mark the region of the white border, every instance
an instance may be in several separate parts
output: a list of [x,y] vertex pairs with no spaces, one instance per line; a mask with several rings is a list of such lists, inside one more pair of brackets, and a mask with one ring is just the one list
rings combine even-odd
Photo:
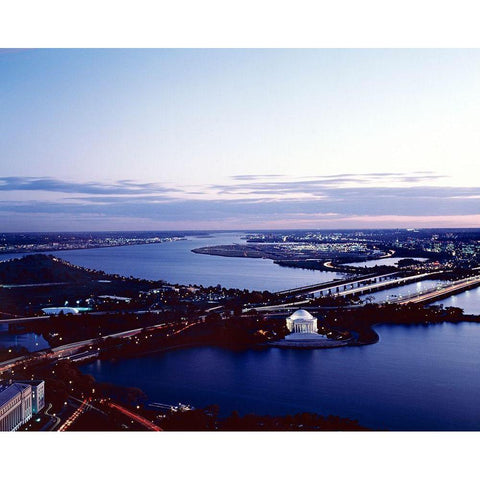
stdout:
[[[479,47],[477,2],[461,0],[455,2],[407,0],[394,2],[386,0],[284,1],[171,0],[166,2],[91,1],[26,0],[5,2],[2,6],[0,21],[0,48],[81,47]],[[312,477],[388,479],[423,478],[473,478],[477,471],[475,463],[480,434],[444,433],[383,433],[361,434],[339,433],[213,433],[207,434],[189,433],[133,434],[93,433],[87,434],[9,433],[0,435],[2,450],[0,470],[2,476],[25,475],[51,479],[145,478],[208,479],[308,478]]]
[[312,47],[480,47],[478,25],[479,11],[478,2],[470,0],[445,1],[439,0],[315,0],[286,1],[282,0],[159,0],[155,1],[93,0],[25,0],[3,2],[0,21],[0,46],[5,48],[60,47]]
[[9,478],[16,473],[25,471],[25,461],[36,478],[53,480],[100,479],[136,479],[141,478],[162,479],[238,479],[247,480],[286,478],[292,479],[325,478],[397,479],[476,478],[475,462],[477,455],[479,434],[441,433],[307,433],[154,433],[39,433],[35,434],[9,433],[0,435],[2,446],[2,477]]

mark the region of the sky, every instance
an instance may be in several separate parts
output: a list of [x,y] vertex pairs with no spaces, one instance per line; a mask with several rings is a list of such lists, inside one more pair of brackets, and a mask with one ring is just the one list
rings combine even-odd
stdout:
[[129,49],[121,50],[55,49],[47,50],[0,50],[0,231],[154,230],[219,229],[480,227],[480,50],[425,49]]

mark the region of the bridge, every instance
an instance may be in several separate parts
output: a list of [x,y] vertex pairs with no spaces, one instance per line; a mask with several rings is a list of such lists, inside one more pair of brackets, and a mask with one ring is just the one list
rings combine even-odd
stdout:
[[[0,373],[7,370],[12,369],[25,364],[31,361],[47,359],[51,360],[72,359],[78,361],[85,359],[81,357],[93,356],[100,351],[99,343],[102,337],[84,340],[63,345],[49,349],[43,350],[19,357],[13,358],[0,363]],[[126,338],[140,334],[146,327],[148,331],[168,329],[169,325],[165,323],[155,325],[137,328],[107,335],[103,338]],[[200,322],[193,322],[178,330],[172,332],[172,335],[176,334],[191,326],[198,324]]]
[[[378,276],[370,276],[368,281],[365,277],[362,281],[357,279],[344,282],[332,287],[329,282],[326,284],[318,284],[323,286],[309,293],[318,293],[321,295],[330,295],[334,297],[338,297],[356,295],[361,295],[380,290],[392,288],[396,286],[415,282],[442,272],[432,272],[419,274],[387,280],[393,274]],[[253,308],[258,311],[267,311],[288,309],[297,307],[298,308],[309,303],[309,299],[302,299],[295,301],[285,302],[281,304],[261,306],[256,307],[254,306],[246,308],[243,311],[245,312]]]
[[455,281],[446,286],[433,288],[424,292],[412,294],[406,297],[400,298],[390,303],[395,303],[403,305],[410,303],[432,303],[436,301],[475,287],[480,285],[480,275]]
[[47,315],[42,315],[44,316],[39,316],[21,317],[17,316],[12,318],[0,319],[0,325],[5,324],[19,324],[29,322],[35,320],[47,320],[51,317]]
[[296,295],[312,293],[325,292],[325,294],[331,294],[332,289],[336,289],[338,291],[343,288],[344,290],[349,287],[353,288],[356,283],[358,287],[362,284],[375,283],[384,279],[397,275],[397,271],[392,273],[379,275],[365,275],[352,278],[347,280],[343,279],[298,287],[276,292],[277,295]]
[[[43,315],[23,317],[19,315],[17,315],[7,318],[0,319],[0,325],[5,324],[9,326],[21,325],[23,323],[27,323],[33,321],[49,320],[52,316],[55,317],[55,314],[52,315]],[[116,313],[121,313],[116,311],[94,311],[92,312],[88,312],[88,316],[112,315]],[[157,314],[164,312],[161,310],[136,310],[129,312],[134,314],[141,315],[150,313]],[[69,316],[76,316],[82,313],[68,313],[64,314],[66,319],[71,317]],[[8,315],[12,315],[14,314],[8,313]],[[3,314],[7,315],[7,313]]]
[[416,282],[422,279],[424,279],[442,272],[438,272],[426,273],[413,275],[406,277],[402,277],[390,280],[384,281],[380,281],[375,283],[359,284],[358,287],[338,292],[333,295],[337,297],[340,296],[361,295],[398,286]]

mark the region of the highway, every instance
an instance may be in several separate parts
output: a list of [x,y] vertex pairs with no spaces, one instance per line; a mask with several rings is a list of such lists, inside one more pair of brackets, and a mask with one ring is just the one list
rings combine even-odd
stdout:
[[415,295],[400,299],[392,303],[404,304],[411,303],[431,303],[440,298],[455,294],[455,292],[472,288],[480,284],[480,276],[476,276],[454,282],[446,287],[440,287]]
[[89,407],[88,403],[91,399],[86,399],[82,401],[80,405],[75,411],[60,427],[57,431],[62,432],[62,431],[66,431],[79,416],[85,412]]
[[[419,279],[428,277],[443,272],[439,271],[413,275],[406,277],[400,277],[385,281],[381,280],[398,275],[398,273],[394,273],[378,275],[373,275],[358,277],[346,280],[329,282],[307,286],[280,292],[277,294],[295,293],[300,294],[317,294],[324,295],[343,296],[358,293],[365,293],[371,290],[377,290],[392,286],[397,284],[401,284],[415,281]],[[353,286],[357,283],[357,287]]]
[[[93,348],[97,345],[97,342],[103,338],[125,338],[140,334],[146,328],[149,332],[166,329],[173,326],[172,324],[161,323],[152,326],[137,328],[108,335],[101,337],[94,338],[63,345],[51,349],[51,353],[43,351],[37,352],[33,354],[15,358],[0,363],[0,373],[7,370],[20,366],[33,360],[50,359],[60,359],[65,358],[69,359],[73,356],[77,356],[72,360],[77,361],[83,357],[94,356],[94,352]],[[184,325],[180,328],[172,332],[172,336],[178,334],[198,324],[202,323],[205,317],[201,316],[198,321]],[[86,347],[91,347],[90,351],[82,352]],[[97,352],[101,348],[97,346]]]
[[344,279],[303,286],[285,290],[276,292],[277,295],[301,294],[314,293],[322,291],[328,292],[328,290],[335,288],[343,288],[341,287],[352,285],[359,282],[374,282],[378,279],[389,277],[398,273],[389,273],[391,274],[373,275],[366,275],[354,277],[346,280]]
[[[0,363],[0,372],[17,367],[32,360],[49,358],[50,359],[57,359],[66,358],[77,353],[82,349],[86,347],[92,347],[102,338],[124,338],[136,335],[142,332],[145,327],[143,327],[108,335],[103,337],[85,340],[59,346],[52,349],[52,354],[44,351],[34,353],[36,354],[19,357]],[[170,325],[163,323],[147,327],[150,331],[164,329]]]
[[334,297],[356,294],[362,294],[367,293],[372,290],[380,290],[387,289],[393,286],[406,283],[412,283],[416,281],[442,272],[435,272],[433,273],[427,273],[419,274],[407,277],[403,277],[383,282],[366,285],[359,287],[353,289],[347,290],[333,294]]
[[[43,315],[24,317],[17,315],[9,318],[0,319],[0,324],[11,324],[22,323],[32,321],[36,321],[47,320],[52,317],[49,315]],[[87,314],[92,316],[99,315],[112,315],[117,314],[122,312],[112,311],[96,311],[94,312],[90,312]],[[155,313],[153,314],[164,313],[160,310],[139,310],[131,312],[131,313],[140,315],[148,313]],[[68,313],[70,314],[65,315],[80,315],[78,314]],[[14,314],[9,313],[10,316]]]
[[301,300],[296,302],[292,302],[274,305],[269,305],[257,307],[251,307],[242,309],[242,313],[245,313],[253,309],[257,311],[272,311],[286,309],[290,309],[296,307],[300,307],[309,304],[310,300],[306,299],[307,300]]
[[149,430],[154,431],[163,431],[162,429],[149,420],[113,402],[109,401],[106,403],[110,407],[117,410],[122,413],[128,417],[132,420],[137,422]]
[[18,316],[13,318],[1,319],[0,320],[0,324],[6,324],[21,323],[30,321],[35,320],[46,320],[50,318],[50,316],[43,315],[43,316],[20,317]]
[[[379,290],[391,288],[393,286],[403,283],[411,283],[441,272],[436,272],[434,273],[427,273],[419,274],[407,277],[403,277],[383,282],[369,283],[360,287],[345,290],[340,292],[337,292],[330,294],[334,297],[345,296],[357,294],[363,294],[373,290]],[[250,307],[244,309],[243,312],[247,312],[253,308],[258,311],[271,311],[303,306],[309,303],[308,299],[291,302],[287,302],[280,304],[268,306]],[[389,275],[378,276],[370,277],[371,279],[384,278]],[[331,288],[324,288],[320,291],[327,291]],[[357,283],[358,279],[354,282],[350,281],[350,283]]]

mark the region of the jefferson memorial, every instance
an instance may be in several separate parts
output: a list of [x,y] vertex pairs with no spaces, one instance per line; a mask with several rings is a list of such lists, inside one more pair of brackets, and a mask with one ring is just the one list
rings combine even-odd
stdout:
[[325,335],[317,333],[317,318],[313,316],[307,311],[303,309],[299,309],[285,319],[287,328],[291,333],[283,339],[269,342],[270,346],[284,348],[299,348],[303,349],[322,348],[328,348],[344,346],[348,345],[352,342],[352,338],[348,338],[339,340],[329,338]]
[[286,319],[286,325],[291,334],[285,337],[285,341],[317,341],[323,338],[323,336],[317,333],[317,318],[312,316],[309,312],[303,309],[299,309]]

